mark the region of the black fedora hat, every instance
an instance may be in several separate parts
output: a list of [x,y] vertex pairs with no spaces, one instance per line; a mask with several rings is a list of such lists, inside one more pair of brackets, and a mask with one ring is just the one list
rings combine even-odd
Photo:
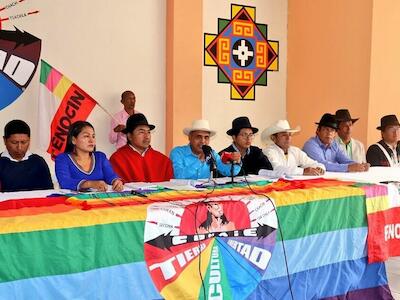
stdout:
[[316,124],[320,126],[329,127],[334,129],[337,130],[338,126],[337,127],[337,122],[335,116],[335,115],[329,113],[325,113],[322,117],[320,121],[315,123]]
[[252,126],[248,118],[248,117],[243,116],[241,117],[235,118],[232,122],[232,128],[227,131],[226,133],[231,136],[233,135],[237,135],[240,131],[241,129],[246,128],[250,128],[253,132],[254,133],[258,132],[258,128],[252,127]]
[[390,126],[400,126],[400,124],[396,116],[397,115],[387,115],[383,117],[382,117],[380,121],[381,122],[380,126],[377,127],[377,129],[382,131],[385,130],[385,127]]
[[122,132],[126,134],[133,131],[137,126],[141,125],[145,125],[149,127],[151,131],[152,130],[156,127],[153,125],[149,124],[145,116],[141,113],[137,113],[132,115],[128,118],[126,123],[126,127]]
[[335,112],[335,117],[337,121],[338,122],[343,122],[352,121],[352,123],[354,123],[360,119],[358,118],[352,118],[348,109],[340,109]]

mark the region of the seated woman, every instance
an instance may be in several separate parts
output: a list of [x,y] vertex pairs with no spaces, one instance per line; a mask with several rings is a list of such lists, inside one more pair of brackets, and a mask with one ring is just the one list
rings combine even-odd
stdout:
[[123,191],[123,184],[113,170],[105,154],[95,150],[96,142],[94,128],[89,122],[83,121],[77,121],[71,125],[68,134],[66,147],[64,152],[56,157],[55,162],[55,172],[61,188],[80,191],[83,191],[91,189],[99,191],[107,191],[107,184],[112,185],[113,190],[118,191]]

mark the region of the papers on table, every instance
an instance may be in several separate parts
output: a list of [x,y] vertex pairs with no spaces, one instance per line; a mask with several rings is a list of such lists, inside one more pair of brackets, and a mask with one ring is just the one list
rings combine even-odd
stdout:
[[71,193],[71,190],[60,189],[58,190],[36,190],[30,191],[10,192],[0,193],[0,201],[19,199],[30,198],[38,198],[45,197],[49,196],[53,194],[66,194]]
[[[280,177],[289,180],[304,180],[318,178],[336,179],[344,181],[352,181],[370,183],[395,182],[395,187],[399,188],[400,184],[400,168],[396,167],[371,167],[368,172],[343,173],[339,172],[327,172],[322,176],[286,176]],[[126,183],[124,186],[124,191],[129,191],[134,190],[139,192],[163,189],[165,188],[175,190],[201,190],[208,186],[219,184],[231,183],[231,177],[226,177],[209,180],[208,179],[200,180],[172,179],[172,181],[155,183],[138,182]],[[45,197],[56,194],[72,194],[78,192],[62,189],[46,190],[29,191],[6,193],[0,193],[0,202],[7,200],[29,198],[36,198]],[[262,180],[272,181],[276,181],[280,178],[274,171],[264,170],[258,175],[253,175],[234,177],[234,183],[247,182],[254,182]],[[107,192],[112,192],[112,188],[110,185]],[[96,191],[89,191],[89,193],[96,193]]]
[[326,172],[323,178],[337,179],[347,181],[353,181],[370,183],[391,182],[400,182],[400,168],[396,167],[371,167],[368,172],[349,172],[345,173],[333,172]]

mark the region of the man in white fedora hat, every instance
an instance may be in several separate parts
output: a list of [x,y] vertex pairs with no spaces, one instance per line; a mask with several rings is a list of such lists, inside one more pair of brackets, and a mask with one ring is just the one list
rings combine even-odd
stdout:
[[297,147],[291,145],[292,134],[296,133],[300,131],[300,127],[291,128],[287,120],[279,120],[264,130],[261,137],[264,142],[272,142],[264,149],[264,153],[269,158],[274,170],[279,171],[286,175],[322,175],[325,171],[325,166],[307,156],[307,154]]
[[[210,165],[215,164],[217,171],[224,176],[230,176],[230,164],[224,164],[218,154],[208,146],[210,141],[210,137],[214,136],[216,132],[210,129],[209,122],[206,120],[196,120],[192,122],[192,126],[183,129],[183,133],[188,136],[189,144],[184,146],[178,146],[172,149],[170,156],[173,165],[174,173],[174,177],[180,179],[205,179],[210,177]],[[240,163],[240,153],[233,153],[232,160]],[[234,175],[238,174],[240,170],[240,165],[234,165]]]

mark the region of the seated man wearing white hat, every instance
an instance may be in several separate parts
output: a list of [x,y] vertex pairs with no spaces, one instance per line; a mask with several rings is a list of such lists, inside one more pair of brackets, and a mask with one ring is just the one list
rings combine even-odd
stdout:
[[287,175],[322,175],[325,171],[325,166],[307,156],[307,154],[297,147],[291,145],[291,140],[292,134],[300,131],[300,127],[291,128],[287,120],[279,120],[263,131],[262,136],[263,141],[267,142],[271,142],[264,150],[264,154],[266,154],[272,165],[274,170]]
[[251,146],[254,138],[254,134],[258,132],[258,128],[252,127],[252,126],[248,118],[244,116],[236,118],[232,121],[232,128],[226,132],[230,137],[231,135],[233,141],[230,146],[219,152],[222,157],[223,152],[227,152],[231,153],[235,152],[239,152],[241,156],[242,164],[242,168],[239,175],[258,174],[260,169],[272,170],[272,166],[267,157],[263,153],[261,149],[255,146]]
[[[183,133],[188,136],[189,144],[184,146],[180,146],[173,148],[170,154],[170,158],[172,162],[174,171],[174,177],[180,179],[206,179],[210,177],[210,165],[215,164],[218,172],[225,176],[230,176],[230,164],[225,164],[222,162],[220,157],[215,151],[208,147],[203,147],[209,145],[210,137],[215,135],[215,131],[211,130],[207,120],[194,120],[192,126],[183,130]],[[240,162],[240,153],[234,153],[231,160]],[[234,175],[238,174],[240,170],[240,166],[234,164]],[[211,153],[204,153],[204,150]]]

